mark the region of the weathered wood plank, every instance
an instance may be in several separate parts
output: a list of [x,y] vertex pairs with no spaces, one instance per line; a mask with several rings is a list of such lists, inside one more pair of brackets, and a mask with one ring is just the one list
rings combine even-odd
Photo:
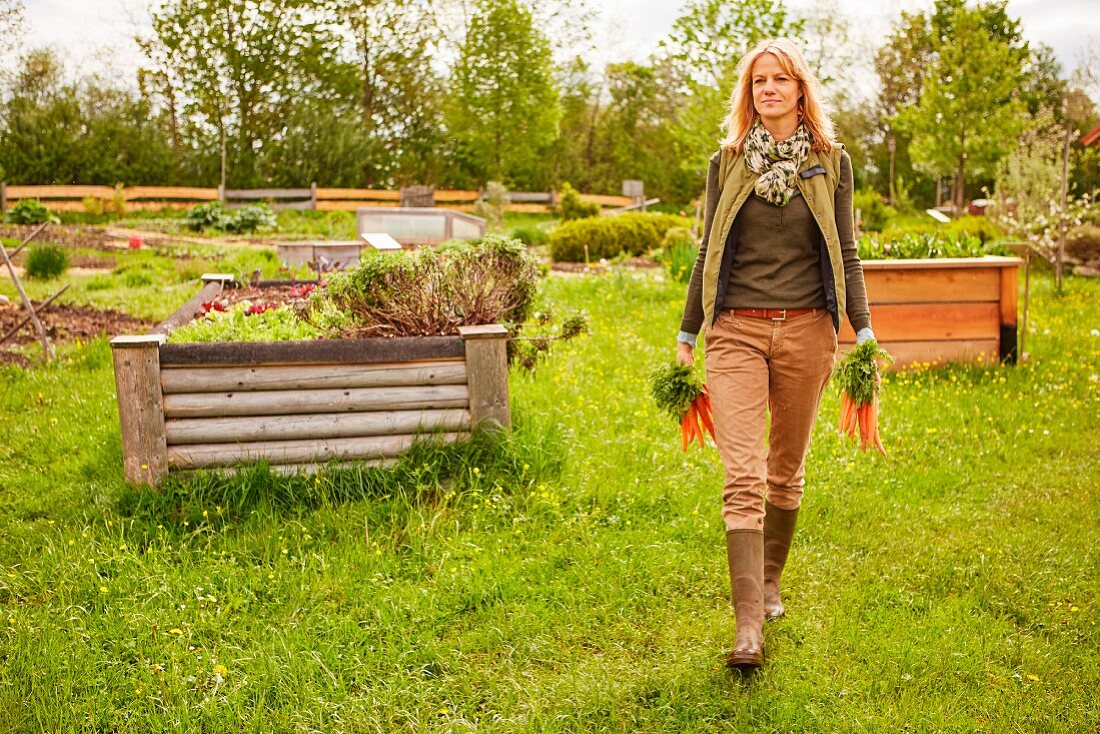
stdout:
[[184,393],[271,390],[301,390],[426,385],[444,385],[465,384],[467,377],[467,365],[461,360],[386,364],[350,364],[328,365],[212,367],[166,367],[161,370],[161,389],[166,394]]
[[460,327],[460,332],[465,340],[466,360],[468,368],[469,396],[472,423],[475,429],[492,429],[496,427],[511,431],[511,420],[508,383],[508,370],[506,350],[507,330],[499,325]]
[[374,412],[353,413],[263,416],[255,417],[168,419],[165,424],[168,445],[207,443],[246,443],[259,441],[319,439],[395,435],[437,431],[469,431],[471,426],[469,410],[464,409]]
[[453,432],[435,434],[350,438],[327,440],[275,441],[234,444],[196,444],[168,448],[168,464],[173,467],[186,468],[197,468],[205,466],[224,466],[249,461],[267,461],[278,464],[321,463],[336,460],[378,459],[395,457],[406,451],[418,440],[437,440],[451,442],[464,438],[469,434]]
[[604,206],[624,206],[632,204],[635,200],[631,197],[608,195],[580,194],[580,199],[585,202],[597,203]]
[[862,265],[865,271],[880,269],[897,269],[901,267],[908,269],[941,269],[1017,267],[1024,261],[1016,257],[986,256],[975,258],[938,258],[897,260],[899,259],[869,260],[863,260]]
[[354,212],[361,208],[398,207],[398,201],[386,201],[352,200],[347,201],[333,200],[317,200],[316,207],[316,211],[350,211]]
[[127,201],[138,199],[180,199],[194,201],[210,201],[219,199],[217,188],[183,187],[155,186],[134,186],[124,188],[124,194]]
[[[1000,325],[1000,308],[998,302],[980,302],[976,303],[946,303],[874,304],[870,306],[872,326],[879,341],[915,341],[997,339]],[[854,341],[855,335],[849,322],[845,321],[839,334],[839,341]]]
[[250,200],[279,199],[310,199],[312,195],[312,188],[266,188],[262,189],[225,190],[225,199]]
[[210,281],[178,309],[153,329],[153,333],[169,334],[173,330],[192,321],[196,315],[202,313],[202,304],[211,301],[221,294],[225,284],[219,281]]
[[435,190],[434,195],[436,202],[442,201],[455,202],[459,201],[474,202],[480,198],[479,192],[467,190]]
[[350,188],[320,188],[315,189],[319,206],[322,200],[338,200],[357,199],[362,200],[399,201],[400,197],[400,191]]
[[145,337],[119,337],[111,341],[119,413],[125,477],[128,482],[154,484],[167,470],[166,439],[162,398],[159,385],[159,370],[158,347],[163,341],[163,335],[154,335]]
[[161,364],[168,366],[210,366],[280,364],[361,363],[392,362],[461,358],[465,355],[462,339],[456,336],[410,337],[347,340],[314,340],[310,341],[165,344],[161,349]]
[[[344,470],[344,471],[360,469],[384,468],[391,467],[399,463],[400,458],[388,458],[358,461],[315,463],[269,464],[268,468],[271,473],[281,475],[292,475],[299,474],[310,476],[331,469]],[[244,471],[248,471],[251,467],[247,466],[217,466],[205,467],[206,470],[229,476],[235,475]],[[192,473],[200,469],[176,469],[181,473]]]
[[913,303],[943,301],[954,302],[997,301],[1000,296],[1000,268],[943,268],[939,269],[920,269],[908,271],[877,269],[866,270],[864,275],[869,299],[873,304],[896,303]]
[[16,185],[7,187],[6,191],[9,202],[13,199],[34,198],[42,199],[51,198],[69,199],[89,197],[109,199],[114,196],[115,191],[113,187],[97,185]]
[[[941,365],[947,362],[973,362],[994,363],[998,362],[999,343],[998,339],[977,339],[971,340],[915,341],[884,341],[879,343],[895,358],[893,370],[924,363]],[[839,351],[842,356],[854,346],[854,340],[840,343]]]
[[164,395],[164,415],[170,418],[186,418],[336,413],[368,411],[421,410],[450,408],[466,408],[469,404],[469,394],[466,385],[439,385],[433,386],[333,389],[298,391],[266,391],[244,392],[190,393]]

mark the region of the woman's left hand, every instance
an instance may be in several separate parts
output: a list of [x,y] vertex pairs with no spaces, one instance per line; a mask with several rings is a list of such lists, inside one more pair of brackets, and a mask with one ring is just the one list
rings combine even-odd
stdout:
[[694,359],[693,348],[689,344],[682,342],[678,342],[676,356],[678,364],[689,366],[694,366]]

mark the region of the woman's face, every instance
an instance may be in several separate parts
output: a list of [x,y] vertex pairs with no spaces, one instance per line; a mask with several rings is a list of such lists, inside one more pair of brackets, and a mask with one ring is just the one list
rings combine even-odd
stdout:
[[763,53],[753,64],[751,70],[751,80],[754,105],[757,112],[766,123],[780,124],[798,121],[798,103],[801,96],[799,82],[784,70],[776,56],[771,53]]

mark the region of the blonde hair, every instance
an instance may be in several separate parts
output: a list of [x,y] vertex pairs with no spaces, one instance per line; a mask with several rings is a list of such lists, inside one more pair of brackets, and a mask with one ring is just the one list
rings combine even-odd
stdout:
[[832,149],[835,137],[833,124],[820,102],[820,83],[810,69],[797,45],[789,38],[775,38],[762,41],[742,58],[737,67],[738,81],[731,96],[729,112],[722,126],[726,133],[720,145],[738,154],[742,151],[746,139],[758,115],[754,104],[752,90],[752,68],[757,59],[767,53],[774,55],[785,72],[789,74],[798,82],[802,97],[799,102],[799,120],[812,136],[812,149],[819,152],[826,152]]

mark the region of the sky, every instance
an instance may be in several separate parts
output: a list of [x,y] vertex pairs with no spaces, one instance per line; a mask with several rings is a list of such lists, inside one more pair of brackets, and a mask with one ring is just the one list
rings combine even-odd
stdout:
[[[148,0],[25,0],[28,29],[27,46],[49,45],[59,49],[72,69],[119,75],[122,82],[133,83],[132,68],[142,60],[133,38],[145,25]],[[601,13],[596,25],[597,61],[643,60],[666,37],[687,0],[594,0],[589,4]],[[1100,2],[1096,0],[1012,0],[1007,4],[1010,16],[1021,18],[1024,35],[1031,42],[1041,41],[1052,47],[1067,72],[1081,65],[1088,45],[1100,46]],[[804,9],[816,2],[834,6],[867,31],[867,39],[873,47],[903,10],[922,10],[932,7],[932,0],[786,0],[792,10]]]

